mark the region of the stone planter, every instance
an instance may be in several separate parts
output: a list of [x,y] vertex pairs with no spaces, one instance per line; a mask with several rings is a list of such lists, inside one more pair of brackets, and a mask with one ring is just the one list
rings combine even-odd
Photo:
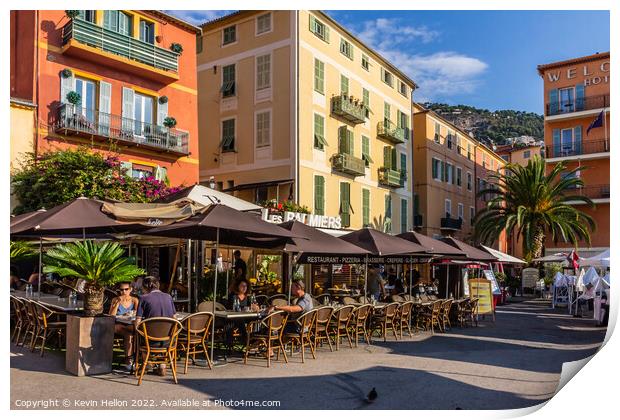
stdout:
[[66,350],[66,371],[78,376],[103,374],[112,372],[112,362],[115,318],[107,315],[88,317],[81,315],[67,315]]

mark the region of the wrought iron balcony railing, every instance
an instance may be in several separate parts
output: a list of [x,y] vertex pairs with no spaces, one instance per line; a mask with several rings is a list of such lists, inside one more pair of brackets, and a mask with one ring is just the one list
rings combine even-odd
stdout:
[[581,187],[567,190],[565,194],[573,196],[583,196],[592,199],[610,199],[610,184],[601,184],[599,185],[588,185]]
[[359,101],[354,100],[353,98],[346,95],[338,95],[331,98],[331,113],[340,117],[354,124],[364,123],[366,114],[366,107]]
[[124,118],[120,116],[101,112],[97,110],[83,108],[70,104],[64,104],[59,107],[54,124],[54,132],[90,138],[97,138],[103,140],[113,140],[129,144],[162,151],[167,151],[182,155],[189,155],[189,133],[172,128],[165,127],[150,123]]
[[344,153],[341,153],[333,155],[332,160],[332,165],[334,170],[351,175],[356,176],[361,176],[365,175],[365,162],[363,159]]
[[569,102],[562,101],[547,103],[545,108],[546,116],[552,116],[588,110],[597,109],[610,107],[610,95],[595,95],[591,96],[586,96],[582,98],[576,98]]
[[420,214],[415,214],[413,218],[413,226],[416,227],[422,227],[423,225],[423,216]]
[[610,151],[610,140],[585,140],[578,144],[573,144],[565,146],[556,147],[552,146],[546,148],[546,158],[552,158],[565,157],[583,155],[608,152]]
[[441,218],[440,225],[441,229],[450,230],[459,230],[461,229],[463,220],[460,218],[456,219],[451,217],[443,217],[445,218]]
[[377,136],[384,139],[396,144],[405,143],[405,128],[398,127],[391,122],[385,120],[381,121],[377,124]]
[[390,168],[382,167],[378,169],[379,180],[379,184],[390,187],[395,187],[399,188],[404,186],[406,178],[406,175],[401,171],[392,169]]

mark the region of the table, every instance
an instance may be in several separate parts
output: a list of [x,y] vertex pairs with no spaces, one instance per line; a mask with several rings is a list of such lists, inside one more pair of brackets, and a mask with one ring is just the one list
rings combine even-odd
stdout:
[[71,312],[83,310],[84,304],[83,300],[78,300],[76,304],[72,303],[69,298],[59,298],[58,296],[51,294],[33,292],[33,296],[27,296],[25,291],[15,290],[17,291],[11,291],[11,295],[21,298],[28,299],[38,302],[53,309],[65,312]]
[[[122,316],[116,316],[116,322],[119,323],[127,325],[133,324],[136,318],[135,316],[124,316],[120,315]],[[178,312],[173,316],[176,320],[180,321],[190,314],[191,313],[183,312]]]
[[261,313],[252,311],[246,312],[243,311],[239,312],[227,310],[225,311],[215,311],[215,317],[220,318],[227,320],[252,320],[257,319],[261,317]]

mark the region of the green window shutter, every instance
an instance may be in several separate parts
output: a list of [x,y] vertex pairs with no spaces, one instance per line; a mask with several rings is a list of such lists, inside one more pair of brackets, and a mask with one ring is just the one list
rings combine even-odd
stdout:
[[346,126],[342,126],[338,128],[339,149],[339,153],[344,154],[348,153],[347,128]]
[[438,161],[437,160],[433,158],[432,161],[432,177],[433,179],[437,179],[438,177],[438,173],[437,168],[438,170],[438,164],[437,166]]
[[321,61],[315,58],[314,81],[314,88],[318,93],[324,94],[324,63]]
[[553,89],[549,91],[549,115],[554,115],[558,113],[559,111],[559,90],[557,89]]
[[391,110],[391,106],[386,101],[384,104],[384,118],[386,123],[390,121]]
[[348,153],[351,157],[355,155],[354,146],[354,133],[351,131],[347,129],[347,147]]
[[370,191],[366,189],[362,189],[362,215],[363,221],[362,219],[363,226],[368,226],[370,223]]
[[396,170],[397,170],[397,161],[398,163],[397,156],[397,152],[396,148],[391,148],[391,169]]
[[118,10],[104,10],[104,23],[103,28],[111,30],[117,32],[118,30]]
[[575,87],[575,99],[576,101],[575,106],[575,110],[577,111],[581,111],[584,109],[585,87],[583,84],[577,84]]
[[316,27],[316,19],[313,15],[309,15],[309,30],[314,33],[316,33],[317,32]]
[[401,231],[402,233],[407,232],[408,207],[408,203],[406,199],[401,199],[401,216],[400,214],[401,220]]
[[324,177],[320,176],[315,176],[315,194],[314,213],[318,215],[324,215],[324,205],[325,181]]
[[574,146],[575,152],[577,155],[581,154],[582,138],[582,127],[579,125],[574,128]]
[[346,227],[350,226],[350,184],[346,183],[340,183],[340,212],[342,220],[342,224]]
[[118,17],[118,32],[124,35],[129,36],[131,33],[131,18],[126,14],[122,12],[119,12]]
[[342,75],[341,76],[341,94],[346,95],[348,95],[349,91],[349,80],[346,76]]
[[384,167],[387,168],[391,168],[391,151],[389,146],[384,146]]
[[318,114],[314,114],[314,147],[318,149],[323,150],[326,143],[324,136],[324,117]]
[[392,211],[391,206],[392,202],[391,197],[388,193],[385,197],[385,218],[391,218],[392,216]]
[[369,96],[369,92],[367,89],[363,88],[362,91],[362,101],[365,108],[365,114],[366,118],[369,118]]
[[400,165],[401,165],[400,169],[403,174],[405,174],[408,172],[407,163],[407,155],[404,153],[400,153]]
[[374,163],[373,162],[370,152],[370,139],[366,136],[362,136],[362,158],[364,159],[366,167],[368,167],[370,163]]
[[561,155],[561,138],[560,129],[553,129],[552,134],[553,132],[553,157],[560,157]]
[[330,30],[328,26],[326,25],[324,25],[325,36],[324,40],[328,43],[330,42]]

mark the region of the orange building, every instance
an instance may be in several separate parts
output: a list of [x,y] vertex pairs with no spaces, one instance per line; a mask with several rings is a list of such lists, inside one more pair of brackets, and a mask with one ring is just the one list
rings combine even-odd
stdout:
[[[538,71],[544,82],[545,114],[544,130],[546,150],[546,160],[548,169],[561,161],[566,162],[568,169],[586,167],[577,174],[583,179],[585,186],[577,192],[590,198],[597,206],[593,209],[584,205],[583,210],[595,219],[598,228],[591,234],[591,246],[584,242],[579,244],[579,256],[587,256],[598,253],[608,248],[610,244],[610,152],[609,138],[610,100],[610,53],[608,52],[538,66]],[[546,242],[546,254],[573,249],[572,244]]]
[[[11,127],[11,150],[42,152],[85,145],[94,151],[118,153],[123,166],[135,177],[152,175],[161,180],[169,180],[170,185],[191,185],[198,182],[198,148],[196,38],[201,29],[159,11],[109,10],[41,11],[11,11],[11,110],[15,123]],[[30,122],[25,114],[18,120],[17,111],[27,109],[31,103]],[[20,130],[30,131],[30,137]]]

